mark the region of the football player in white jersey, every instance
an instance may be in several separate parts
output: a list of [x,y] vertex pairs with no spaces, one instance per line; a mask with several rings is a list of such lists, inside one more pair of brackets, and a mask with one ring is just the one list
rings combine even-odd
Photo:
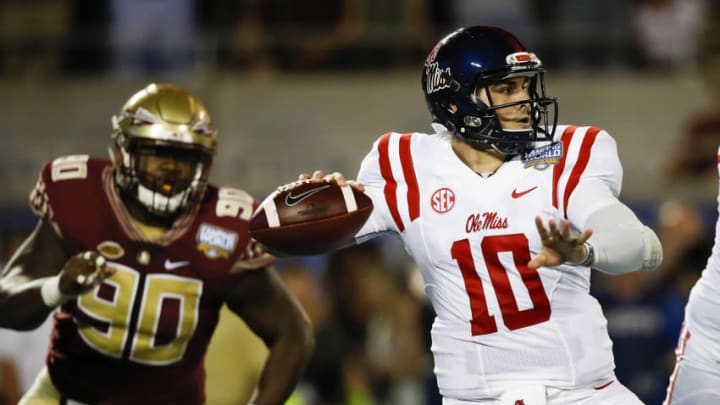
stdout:
[[[631,210],[617,199],[621,188],[622,169],[613,138],[601,128],[557,125],[556,100],[545,96],[542,63],[510,33],[495,27],[479,26],[460,29],[438,42],[424,64],[422,86],[436,134],[388,133],[380,137],[362,162],[356,185],[372,198],[375,210],[356,238],[357,244],[380,233],[397,233],[423,274],[425,289],[437,315],[431,333],[436,376],[444,405],[467,404],[639,404],[637,397],[616,380],[610,341],[601,307],[589,293],[591,268],[615,274],[654,269],[662,262],[662,249],[656,234],[640,222]],[[317,171],[311,176],[303,174],[300,179],[332,178],[343,185],[346,181],[342,174]]]
[[[717,221],[715,239],[711,255],[701,276],[691,291],[688,303],[685,310],[685,319],[676,350],[676,364],[669,381],[666,400],[663,405],[683,405],[716,404],[720,403],[720,315],[720,245],[720,220]],[[718,170],[720,174],[720,148],[718,154]],[[720,192],[718,202],[720,211]]]

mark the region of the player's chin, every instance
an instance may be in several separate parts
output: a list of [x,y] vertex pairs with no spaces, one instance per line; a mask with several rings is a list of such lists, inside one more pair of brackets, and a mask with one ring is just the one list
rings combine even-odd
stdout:
[[529,130],[531,127],[529,120],[519,119],[520,120],[504,121],[502,123],[502,128],[506,130]]
[[503,129],[504,131],[509,132],[523,132],[528,131],[531,129],[529,127],[513,126],[504,126]]

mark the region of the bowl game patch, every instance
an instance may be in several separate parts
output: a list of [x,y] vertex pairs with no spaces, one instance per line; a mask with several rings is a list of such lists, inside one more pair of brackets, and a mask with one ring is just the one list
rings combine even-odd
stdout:
[[201,224],[197,234],[197,249],[203,252],[207,257],[212,259],[219,258],[227,258],[235,251],[238,240],[238,236],[235,232],[207,224]]
[[563,144],[560,142],[556,142],[542,147],[533,149],[523,154],[522,159],[525,168],[533,167],[538,170],[543,170],[547,168],[551,165],[558,164],[563,154]]

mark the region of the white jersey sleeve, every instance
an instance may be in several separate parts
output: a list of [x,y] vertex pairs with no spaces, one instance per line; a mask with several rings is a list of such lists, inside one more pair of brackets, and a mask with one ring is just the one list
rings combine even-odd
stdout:
[[564,162],[564,167],[559,170],[558,186],[556,194],[552,197],[557,200],[557,206],[577,229],[582,229],[586,227],[588,218],[594,213],[608,205],[616,203],[621,190],[623,171],[618,155],[616,142],[607,132],[595,127],[574,127],[570,126],[559,136],[567,155]]
[[407,225],[419,216],[419,203],[418,188],[410,149],[412,134],[402,134],[389,132],[385,134],[375,141],[371,150],[363,160],[357,178],[365,187],[365,193],[372,199],[374,206],[373,212],[364,226],[356,235],[356,241],[359,243],[381,233],[388,232],[402,233]]
[[616,274],[639,270],[656,268],[662,260],[662,250],[659,240],[652,230],[643,225],[631,210],[617,199],[621,191],[622,169],[614,139],[605,131],[592,127],[577,128],[569,127],[562,134],[561,140],[567,152],[566,163],[570,164],[562,168],[557,196],[553,196],[559,203],[564,215],[576,230],[593,229],[594,234],[589,241],[595,248],[595,262],[593,267],[606,272]]

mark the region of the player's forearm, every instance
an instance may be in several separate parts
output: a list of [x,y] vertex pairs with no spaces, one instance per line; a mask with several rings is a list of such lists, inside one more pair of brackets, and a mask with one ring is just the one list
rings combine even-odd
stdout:
[[314,341],[312,329],[309,324],[297,327],[295,332],[287,334],[276,340],[270,348],[270,352],[259,381],[258,390],[258,395],[253,403],[255,405],[281,405],[289,398],[302,375],[314,348]]
[[662,247],[657,236],[651,229],[641,223],[629,208],[619,202],[600,209],[588,218],[588,227],[593,230],[593,235],[589,241],[595,251],[595,258],[592,267],[604,272],[614,274],[621,274],[641,270],[651,270],[656,268],[661,264],[663,252]]
[[0,280],[0,327],[21,330],[28,330],[35,329],[43,323],[53,308],[49,307],[43,300],[41,292],[42,287],[48,278],[39,279],[21,283],[14,283],[12,279],[4,279]]

